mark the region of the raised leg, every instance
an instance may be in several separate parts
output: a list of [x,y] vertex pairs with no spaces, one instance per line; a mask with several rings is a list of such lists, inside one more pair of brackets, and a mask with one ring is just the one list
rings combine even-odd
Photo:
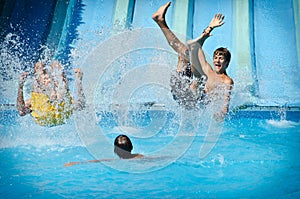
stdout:
[[161,29],[165,36],[169,44],[178,54],[178,64],[177,71],[180,72],[184,72],[187,67],[190,64],[189,51],[186,45],[183,44],[177,37],[169,28],[166,22],[165,17],[167,10],[171,4],[171,2],[169,2],[159,8],[152,16],[152,18],[158,25]]
[[69,90],[68,85],[68,81],[63,70],[63,68],[60,62],[56,61],[53,61],[51,64],[51,78],[52,88],[51,99],[54,100],[63,100]]
[[85,107],[86,100],[84,99],[86,99],[83,91],[82,84],[82,79],[83,75],[82,71],[78,68],[74,69],[74,71],[76,80],[77,94],[78,99],[76,100],[78,101],[74,102],[75,106],[76,109],[81,110]]
[[41,62],[37,62],[34,67],[34,79],[33,88],[33,92],[39,93],[43,93],[47,94],[47,90],[49,90],[50,82],[51,81],[49,76],[46,71],[43,64]]

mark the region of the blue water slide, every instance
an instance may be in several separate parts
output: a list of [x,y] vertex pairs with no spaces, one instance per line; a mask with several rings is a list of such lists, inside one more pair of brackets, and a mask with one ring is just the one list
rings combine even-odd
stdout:
[[[72,60],[71,60],[73,67],[79,67],[84,68],[88,66],[83,66],[82,63],[85,57],[91,50],[102,42],[110,36],[112,31],[113,23],[113,17],[116,4],[114,0],[108,1],[101,1],[84,0],[77,2],[76,11],[72,12],[77,14],[70,20],[71,26],[76,22],[77,26],[72,29],[72,31],[66,29],[66,37],[75,33],[75,37],[70,39],[66,42],[61,43],[60,48],[62,49],[66,46],[63,44],[68,44],[69,46],[68,52],[66,52]],[[72,56],[70,56],[72,48],[74,51]],[[68,28],[68,22],[64,25]]]
[[[223,13],[225,17],[224,27],[214,30],[213,35],[205,44],[204,48],[210,62],[214,49],[220,46],[227,47],[232,53],[232,60],[228,69],[228,73],[235,81],[236,97],[233,103],[240,104],[244,103],[265,106],[300,106],[300,83],[298,75],[300,55],[299,0],[293,0],[248,0],[242,1],[228,0],[224,1],[220,0],[215,1],[203,0],[171,0],[172,4],[167,13],[167,20],[171,29],[187,38],[193,38],[199,35],[208,24],[212,16],[217,13]],[[28,40],[26,46],[29,50],[23,55],[25,59],[35,60],[40,56],[39,47],[42,43],[54,47],[57,57],[69,61],[73,67],[87,67],[82,65],[84,57],[95,47],[114,35],[128,29],[151,28],[158,28],[151,18],[152,13],[156,11],[163,2],[156,0],[106,0],[102,1],[84,0],[77,1],[73,0],[67,1],[41,1],[33,0],[27,1],[15,0],[13,1],[4,1],[7,8],[5,12],[1,10],[1,16],[6,16],[10,20],[1,20],[1,27],[7,25],[6,33],[22,30],[22,37]]]
[[[158,5],[161,5],[162,3],[161,1],[157,0],[150,1],[144,0],[140,0],[142,1],[137,1],[135,2],[134,11],[134,15],[132,23],[132,26],[135,28],[156,28],[157,26],[155,22],[153,21],[151,17],[154,12],[158,9]],[[172,15],[174,8],[175,7],[171,6],[168,10],[168,14],[166,16],[166,20],[171,23],[168,24],[172,27]],[[175,1],[171,1],[171,3],[173,6],[174,2]]]
[[24,71],[33,72],[33,63],[36,62],[43,50],[42,46],[45,45],[53,17],[53,12],[57,1],[49,0],[42,1],[36,0],[31,0],[27,1],[19,0],[5,0],[1,2],[0,7],[1,21],[0,19],[1,51],[0,82],[0,104],[14,104],[16,100],[16,96],[17,92],[16,83],[19,76],[20,72]]
[[256,76],[258,84],[258,94],[262,104],[271,105],[300,105],[300,85],[299,64],[299,45],[297,48],[297,43],[299,43],[299,38],[297,38],[297,28],[299,29],[300,23],[296,24],[295,21],[299,16],[299,2],[291,0],[275,0],[271,1],[264,0],[254,1],[254,6],[253,10],[254,16],[253,22],[254,30],[254,44],[253,49],[255,56]]
[[[20,56],[29,63],[38,59],[40,53],[41,45],[45,44],[46,38],[49,33],[49,27],[51,23],[53,16],[53,10],[55,6],[56,2],[49,0],[44,1],[34,0],[27,1],[17,0],[11,1],[1,1],[2,6],[1,17],[2,17],[1,24],[1,35],[3,36],[0,41],[3,41],[5,36],[10,33],[16,35],[20,38],[16,41],[21,43],[22,53]],[[10,13],[7,12],[10,11]]]
[[[221,13],[225,15],[225,23],[220,29],[216,29],[211,33],[213,34],[212,38],[208,39],[205,44],[204,49],[211,59],[214,50],[218,47],[227,47],[230,51],[234,50],[232,45],[234,38],[231,37],[233,29],[233,3],[230,1],[218,0],[214,1],[200,0],[196,0],[194,3],[193,31],[193,37],[199,36],[208,25],[214,15],[218,13]],[[233,62],[231,65],[234,66]],[[227,69],[231,69],[230,67]]]
[[106,39],[110,34],[111,28],[113,24],[112,18],[114,13],[115,5],[115,0],[107,1],[82,0],[80,8],[81,9],[80,16],[79,21],[80,19],[80,24],[77,28],[78,35],[77,40],[83,40],[84,42],[88,42],[88,44],[95,44],[100,42]]

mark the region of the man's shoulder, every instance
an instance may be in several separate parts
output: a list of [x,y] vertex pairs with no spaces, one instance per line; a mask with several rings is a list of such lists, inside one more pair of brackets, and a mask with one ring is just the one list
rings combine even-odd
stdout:
[[230,78],[227,74],[224,79],[224,83],[226,84],[233,85],[234,83],[232,79],[233,78]]

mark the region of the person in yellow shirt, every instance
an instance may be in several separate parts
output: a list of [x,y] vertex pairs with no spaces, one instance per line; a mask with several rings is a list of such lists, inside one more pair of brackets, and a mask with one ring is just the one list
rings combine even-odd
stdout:
[[47,71],[45,67],[41,62],[37,62],[34,67],[34,77],[33,88],[31,92],[31,98],[25,101],[24,100],[23,89],[26,78],[28,74],[24,72],[21,75],[19,81],[17,103],[18,112],[20,116],[24,116],[30,113],[33,117],[34,121],[43,126],[54,126],[63,124],[69,119],[73,112],[73,110],[82,110],[85,105],[85,98],[82,87],[82,80],[83,72],[78,68],[74,69],[75,76],[78,95],[78,99],[76,100],[73,99],[70,94],[67,78],[65,76],[61,63],[57,61],[53,61],[49,70]]

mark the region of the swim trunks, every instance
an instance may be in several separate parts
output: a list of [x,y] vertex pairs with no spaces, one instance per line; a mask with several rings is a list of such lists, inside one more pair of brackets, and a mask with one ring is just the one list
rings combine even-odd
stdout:
[[[200,78],[192,78],[192,76],[185,72],[176,72],[171,75],[170,84],[171,88],[171,92],[173,96],[173,99],[181,106],[185,107],[186,109],[190,109],[199,108],[199,103],[204,100],[205,95],[204,90],[205,80],[204,78],[198,79]],[[190,84],[195,80],[197,81],[197,85],[199,89],[195,92],[193,92],[190,88]]]
[[44,126],[54,126],[64,124],[66,121],[71,115],[73,110],[72,105],[72,99],[69,92],[66,95],[63,101],[50,101],[49,97],[42,93],[31,92],[31,107],[32,111],[31,114],[36,122],[41,125]]

